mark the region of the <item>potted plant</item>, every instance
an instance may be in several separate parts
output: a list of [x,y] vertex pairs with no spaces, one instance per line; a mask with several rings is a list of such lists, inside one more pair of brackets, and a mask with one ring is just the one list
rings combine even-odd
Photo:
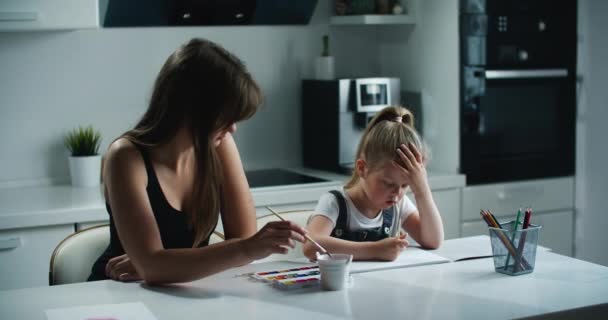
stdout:
[[77,186],[94,186],[99,185],[100,181],[101,161],[101,156],[98,152],[101,141],[101,133],[90,126],[87,127],[79,127],[67,133],[64,139],[64,143],[71,154],[69,158],[69,165],[71,181],[72,185]]

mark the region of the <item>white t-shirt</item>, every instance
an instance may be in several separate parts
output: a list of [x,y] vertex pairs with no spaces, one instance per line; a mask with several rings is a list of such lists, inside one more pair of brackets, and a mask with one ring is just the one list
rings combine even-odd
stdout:
[[[347,210],[347,225],[349,231],[353,231],[376,228],[382,226],[383,220],[383,214],[379,214],[374,218],[369,218],[362,214],[356,207],[342,186],[340,190],[345,199]],[[318,215],[324,216],[331,220],[334,226],[335,227],[339,214],[339,208],[338,199],[332,194],[328,192],[321,196],[315,209],[315,213],[309,218],[309,223],[311,218]],[[395,214],[398,214],[400,219],[400,227],[403,223],[409,215],[417,210],[417,209],[413,202],[405,195],[398,203],[395,204]]]

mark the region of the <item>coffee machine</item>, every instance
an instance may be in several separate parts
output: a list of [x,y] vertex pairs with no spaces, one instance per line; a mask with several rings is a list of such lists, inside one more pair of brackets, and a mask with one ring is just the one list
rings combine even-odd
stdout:
[[376,113],[388,105],[401,104],[400,89],[400,80],[396,78],[360,78],[356,79],[318,80],[303,80],[302,97],[302,138],[304,166],[312,168],[350,174],[354,166],[356,151],[359,141],[367,124]]

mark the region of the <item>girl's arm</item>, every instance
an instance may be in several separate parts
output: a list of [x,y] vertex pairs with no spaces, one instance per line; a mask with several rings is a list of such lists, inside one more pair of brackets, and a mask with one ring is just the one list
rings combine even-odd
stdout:
[[[320,215],[315,215],[310,221],[307,228],[311,237],[327,250],[331,253],[342,253],[353,254],[353,259],[358,260],[394,260],[402,249],[407,245],[407,241],[402,238],[389,238],[375,242],[362,242],[348,241],[330,236],[334,226],[332,221],[327,217]],[[304,255],[311,260],[316,260],[317,247],[308,240],[303,246]]]
[[108,200],[113,211],[113,216],[120,240],[138,275],[149,283],[172,283],[193,281],[229,268],[245,264],[275,252],[283,253],[287,250],[280,246],[293,246],[293,240],[303,241],[303,230],[294,224],[282,222],[268,224],[252,237],[245,240],[229,240],[217,245],[200,248],[164,249],[161,239],[158,226],[155,219],[146,193],[147,177],[142,157],[134,145],[123,138],[113,143],[108,152],[104,169],[104,179],[107,190]]
[[216,148],[223,168],[224,182],[222,189],[222,208],[221,213],[223,228],[226,239],[239,238],[246,238],[252,236],[257,230],[255,207],[236,144],[231,134],[227,133],[221,144]]
[[443,226],[441,217],[429,190],[428,195],[415,196],[418,210],[410,214],[403,223],[403,228],[423,247],[431,249],[437,249],[442,243],[444,236]]
[[407,177],[408,183],[415,197],[418,210],[410,215],[403,223],[404,229],[409,232],[416,241],[424,247],[434,249],[438,248],[441,244],[444,238],[443,223],[439,212],[434,201],[428,182],[426,170],[421,154],[413,144],[409,144],[409,148],[402,144],[397,151],[402,163],[403,164],[396,163],[401,169]]

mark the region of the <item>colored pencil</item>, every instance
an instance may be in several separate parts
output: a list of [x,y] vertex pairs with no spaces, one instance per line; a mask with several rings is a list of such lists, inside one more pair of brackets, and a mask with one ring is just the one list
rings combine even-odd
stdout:
[[[516,249],[510,241],[500,229],[499,231],[495,231],[499,238],[511,255],[516,255]],[[481,210],[481,214],[485,219],[489,227],[501,229],[499,224],[491,213],[487,210]],[[526,268],[530,267],[527,261],[523,257],[521,263],[522,267]]]
[[[523,209],[519,208],[517,213],[516,217],[512,230],[513,233],[511,237],[511,243],[513,243],[514,245],[514,241],[517,233],[517,228],[519,224],[520,219],[522,210]],[[506,270],[509,264],[511,256],[509,255],[508,254],[504,267],[505,271]],[[512,257],[515,259],[515,256]]]
[[[527,232],[523,232],[523,233],[520,239],[517,250],[516,263],[516,272],[518,271],[519,263],[521,260],[523,256],[523,252],[527,234]],[[524,229],[524,230],[528,228],[530,224],[531,213],[531,209],[532,208],[528,207],[525,212],[523,225],[522,229]]]

